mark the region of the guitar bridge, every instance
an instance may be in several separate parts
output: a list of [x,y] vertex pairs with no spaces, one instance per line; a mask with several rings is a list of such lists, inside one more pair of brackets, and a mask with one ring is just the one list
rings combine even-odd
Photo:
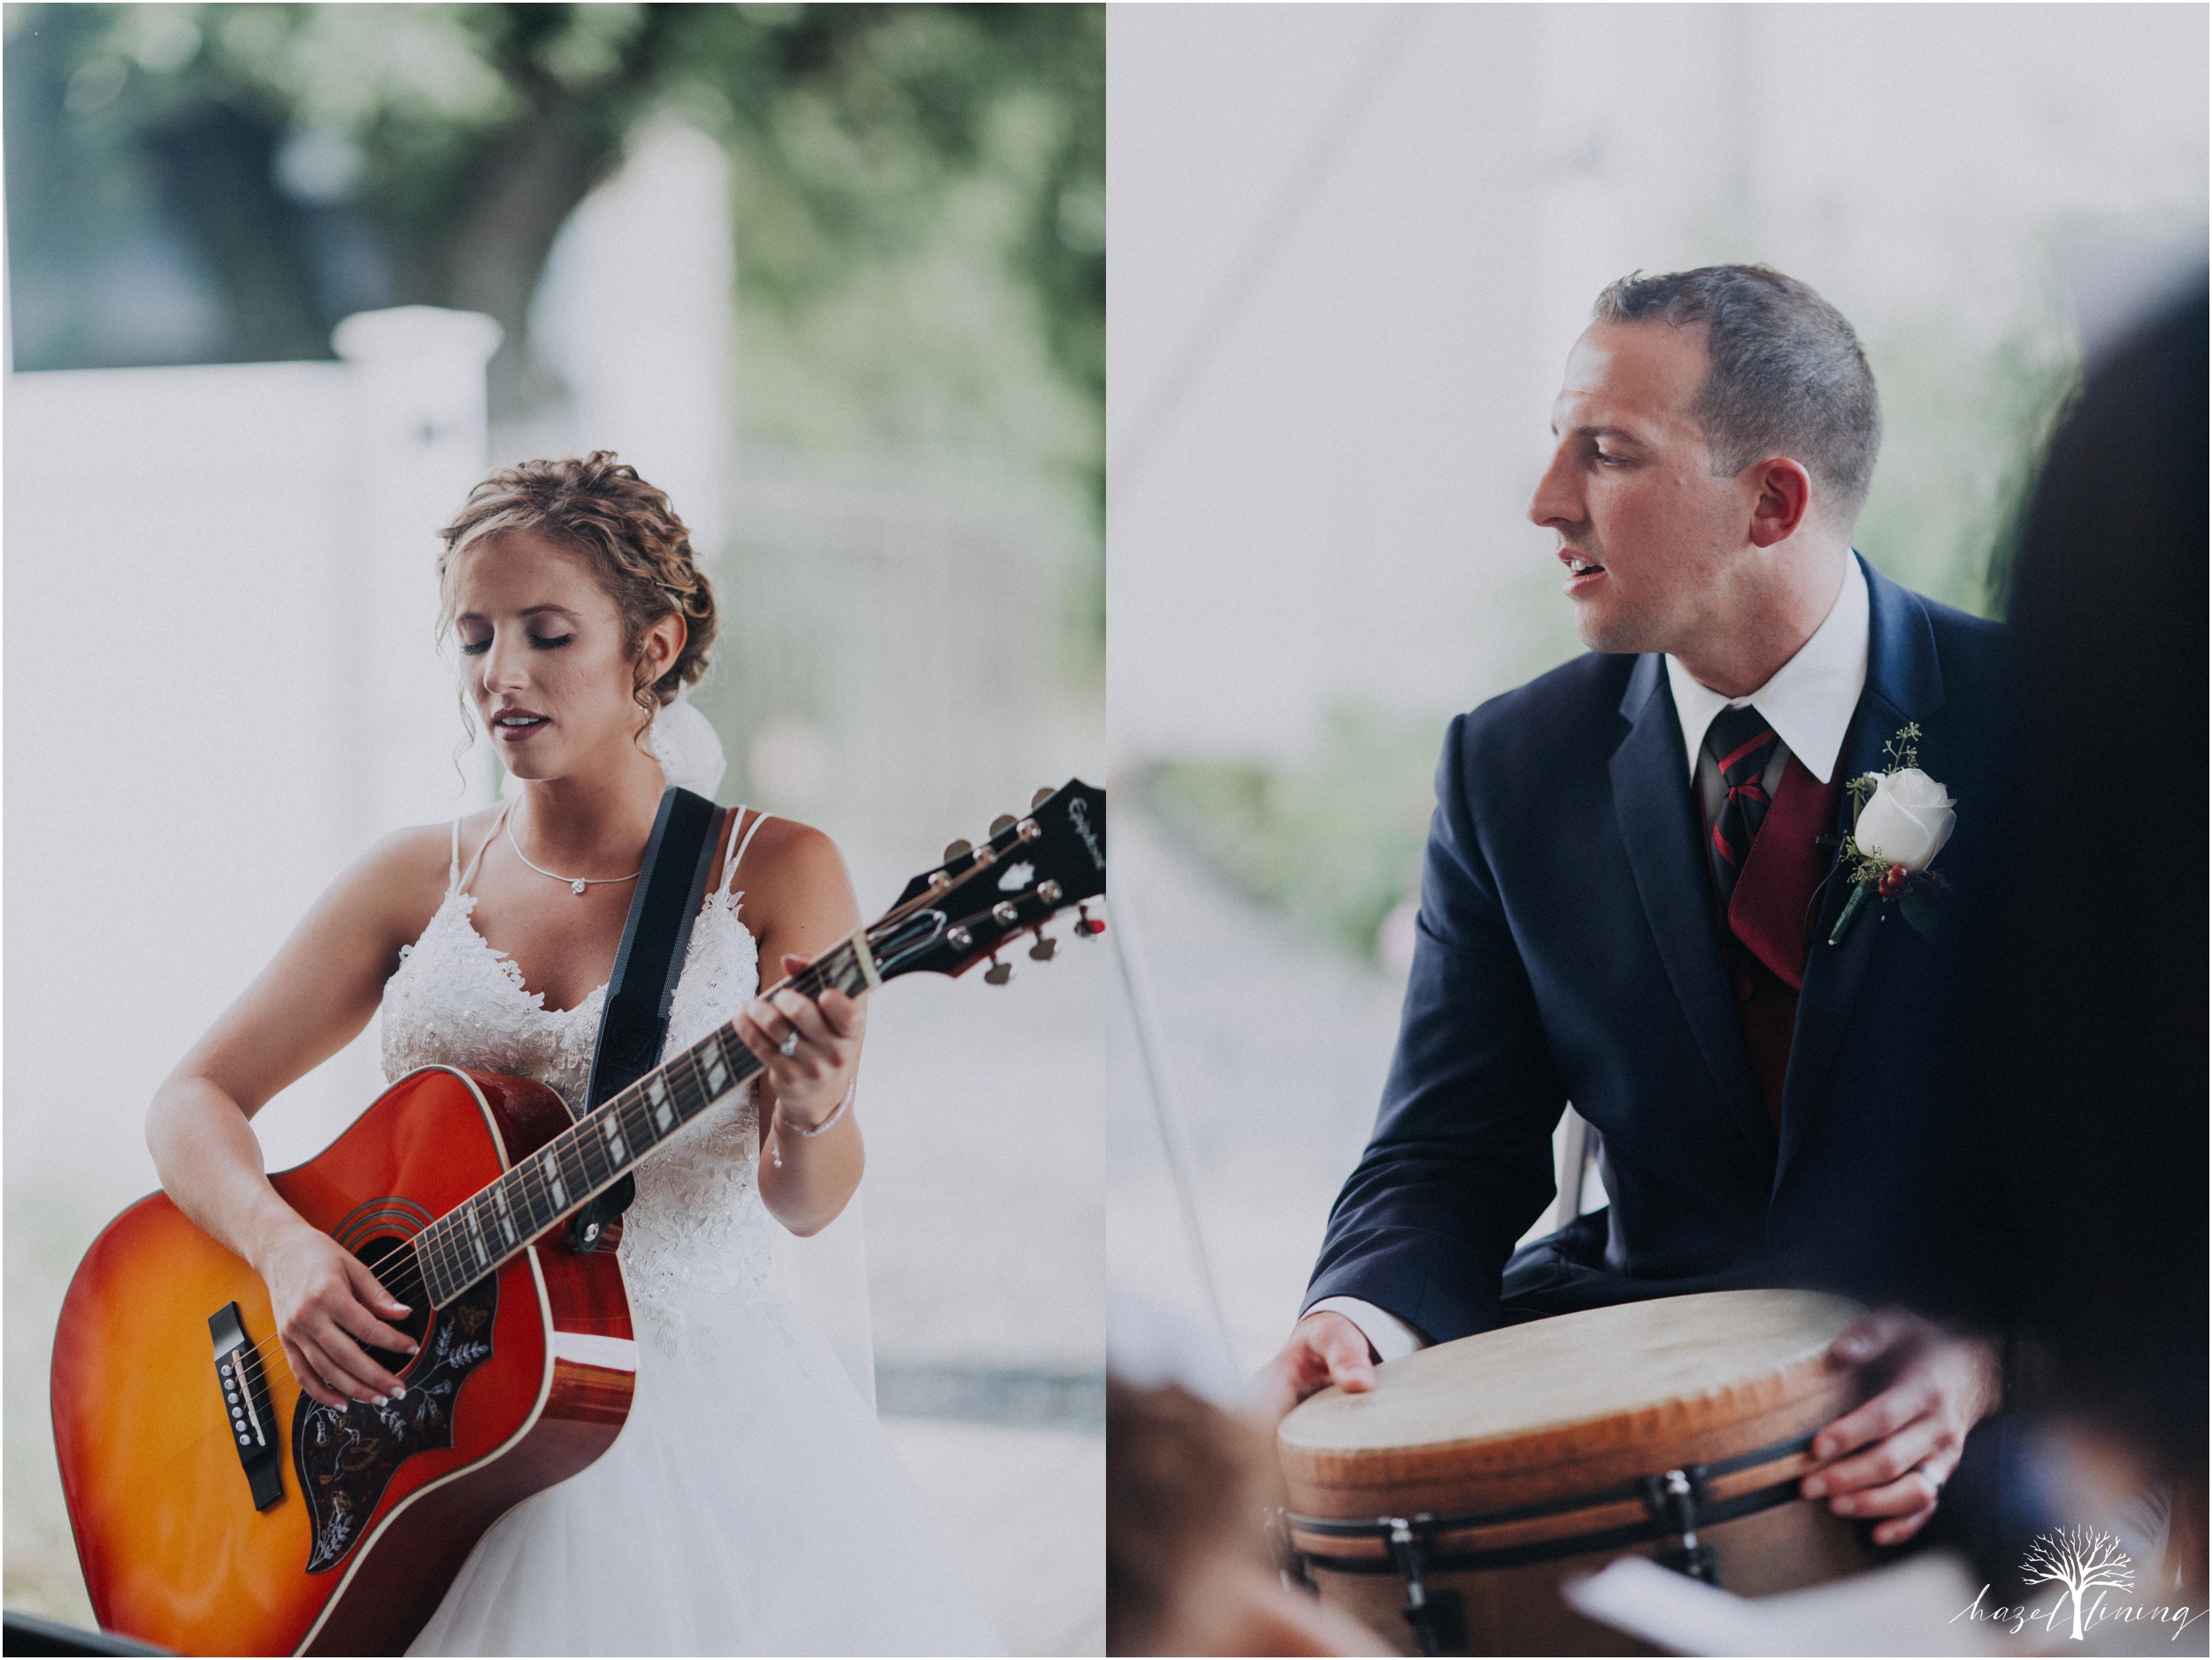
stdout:
[[280,1477],[280,1456],[274,1439],[274,1420],[263,1360],[247,1339],[237,1304],[234,1301],[209,1318],[218,1384],[223,1397],[225,1413],[257,1511],[267,1510],[283,1496]]

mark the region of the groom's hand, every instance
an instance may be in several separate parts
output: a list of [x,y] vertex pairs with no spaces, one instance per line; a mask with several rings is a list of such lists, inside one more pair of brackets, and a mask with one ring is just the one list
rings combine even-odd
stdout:
[[1831,1351],[1839,1362],[1869,1368],[1883,1385],[1871,1400],[1819,1431],[1811,1449],[1816,1458],[1841,1460],[1805,1479],[1800,1492],[1807,1499],[1828,1498],[1835,1514],[1876,1521],[1872,1541],[1879,1546],[1898,1545],[1916,1534],[1936,1512],[1941,1487],[1957,1466],[1967,1433],[2001,1402],[2001,1365],[1995,1347],[1981,1338],[1962,1336],[1902,1309],[1885,1309],[1863,1317],[1838,1338]]
[[1351,1394],[1373,1388],[1375,1361],[1366,1337],[1352,1321],[1335,1310],[1317,1310],[1299,1321],[1285,1348],[1253,1378],[1254,1405],[1271,1422],[1278,1422],[1301,1401],[1332,1383]]

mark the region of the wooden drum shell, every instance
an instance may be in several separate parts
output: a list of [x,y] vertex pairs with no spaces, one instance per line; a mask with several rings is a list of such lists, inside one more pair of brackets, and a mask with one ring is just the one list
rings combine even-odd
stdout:
[[[1663,1558],[1676,1541],[1601,1539],[1654,1525],[1646,1479],[1698,1466],[1705,1511],[1777,1502],[1697,1527],[1727,1590],[1755,1595],[1834,1579],[1870,1564],[1856,1528],[1825,1507],[1784,1493],[1818,1464],[1801,1443],[1866,1397],[1862,1379],[1827,1358],[1827,1345],[1860,1310],[1845,1301],[1785,1291],[1709,1293],[1568,1315],[1440,1345],[1379,1369],[1376,1390],[1363,1396],[1324,1390],[1283,1421],[1278,1445],[1288,1494],[1287,1542],[1322,1595],[1408,1652],[1419,1651],[1403,1618],[1408,1591],[1378,1518],[1438,1518],[1417,1526],[1426,1594],[1457,1593],[1467,1653],[1591,1654],[1644,1652],[1630,1638],[1579,1618],[1559,1598],[1558,1585],[1631,1551]],[[1454,1557],[1510,1551],[1504,1564],[1454,1565]],[[1571,1541],[1596,1535],[1593,1549],[1573,1552]]]

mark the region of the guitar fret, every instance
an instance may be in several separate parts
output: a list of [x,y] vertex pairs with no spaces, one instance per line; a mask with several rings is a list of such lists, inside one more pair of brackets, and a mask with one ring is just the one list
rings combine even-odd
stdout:
[[709,1103],[726,1092],[730,1081],[730,1072],[726,1059],[718,1042],[714,1042],[702,1076],[704,1091]]
[[522,1230],[526,1238],[534,1237],[551,1225],[558,1209],[549,1190],[547,1174],[536,1154],[516,1167],[514,1173],[520,1181],[520,1194],[525,1220]]
[[579,1186],[580,1191],[588,1192],[595,1190],[604,1184],[615,1172],[606,1164],[604,1152],[596,1133],[596,1126],[588,1122],[569,1132],[564,1139],[571,1145],[582,1177]]
[[634,1087],[616,1096],[610,1104],[610,1110],[619,1121],[631,1149],[633,1163],[651,1150],[664,1138],[645,1107],[641,1095]]
[[554,1215],[567,1207],[568,1191],[566,1179],[560,1164],[558,1142],[541,1149],[534,1158],[551,1200]]
[[657,1072],[647,1079],[643,1087],[644,1101],[659,1136],[664,1137],[675,1128],[679,1121],[675,1105],[671,1097],[667,1085],[662,1075]]
[[574,1129],[565,1132],[555,1143],[559,1154],[561,1167],[568,1189],[568,1198],[564,1208],[580,1203],[591,1194],[595,1185],[582,1139]]
[[491,1253],[485,1240],[483,1227],[478,1214],[478,1201],[472,1197],[457,1209],[463,1218],[466,1233],[465,1243],[480,1272],[489,1268],[491,1264]]
[[687,1123],[703,1111],[710,1103],[698,1062],[695,1047],[685,1051],[665,1069],[677,1104],[680,1119]]
[[443,1219],[442,1248],[448,1259],[448,1273],[449,1281],[457,1292],[467,1284],[467,1269],[461,1229],[453,1215],[449,1213]]
[[442,1218],[426,1230],[422,1237],[429,1240],[431,1255],[426,1264],[426,1280],[432,1289],[434,1302],[443,1301],[455,1288],[449,1266],[450,1249],[447,1241],[449,1228]]
[[519,1228],[525,1239],[534,1238],[551,1225],[559,1210],[549,1190],[547,1172],[541,1162],[541,1154],[534,1154],[514,1168],[508,1179],[517,1183],[517,1196],[522,1221]]

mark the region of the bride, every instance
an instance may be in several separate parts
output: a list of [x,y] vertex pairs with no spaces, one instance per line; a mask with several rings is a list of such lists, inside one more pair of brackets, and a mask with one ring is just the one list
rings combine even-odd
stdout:
[[[641,1163],[619,1249],[640,1341],[635,1396],[621,1436],[595,1464],[511,1510],[480,1542],[411,1653],[1001,1653],[876,1419],[816,1327],[765,1285],[777,1226],[807,1236],[838,1217],[861,1180],[864,1147],[851,1104],[866,1011],[841,994],[757,995],[763,958],[787,972],[852,933],[861,921],[840,854],[819,831],[741,809],[729,815],[675,995],[665,1051],[672,1054],[728,1020],[764,1064],[753,1087],[726,1097],[664,1154]],[[292,1210],[268,1183],[250,1119],[273,1095],[348,1043],[379,1010],[387,1077],[435,1063],[535,1077],[582,1110],[603,995],[672,757],[714,740],[680,693],[701,676],[717,626],[714,600],[667,497],[605,451],[583,460],[528,462],[486,479],[447,531],[439,568],[445,625],[460,644],[463,692],[519,789],[498,808],[390,836],[336,880],[259,976],[165,1080],[149,1113],[149,1141],[166,1192],[198,1225],[251,1264],[268,1285],[285,1356],[305,1393],[328,1406],[399,1395],[404,1385],[365,1351],[411,1352],[403,1306],[359,1261]]]

